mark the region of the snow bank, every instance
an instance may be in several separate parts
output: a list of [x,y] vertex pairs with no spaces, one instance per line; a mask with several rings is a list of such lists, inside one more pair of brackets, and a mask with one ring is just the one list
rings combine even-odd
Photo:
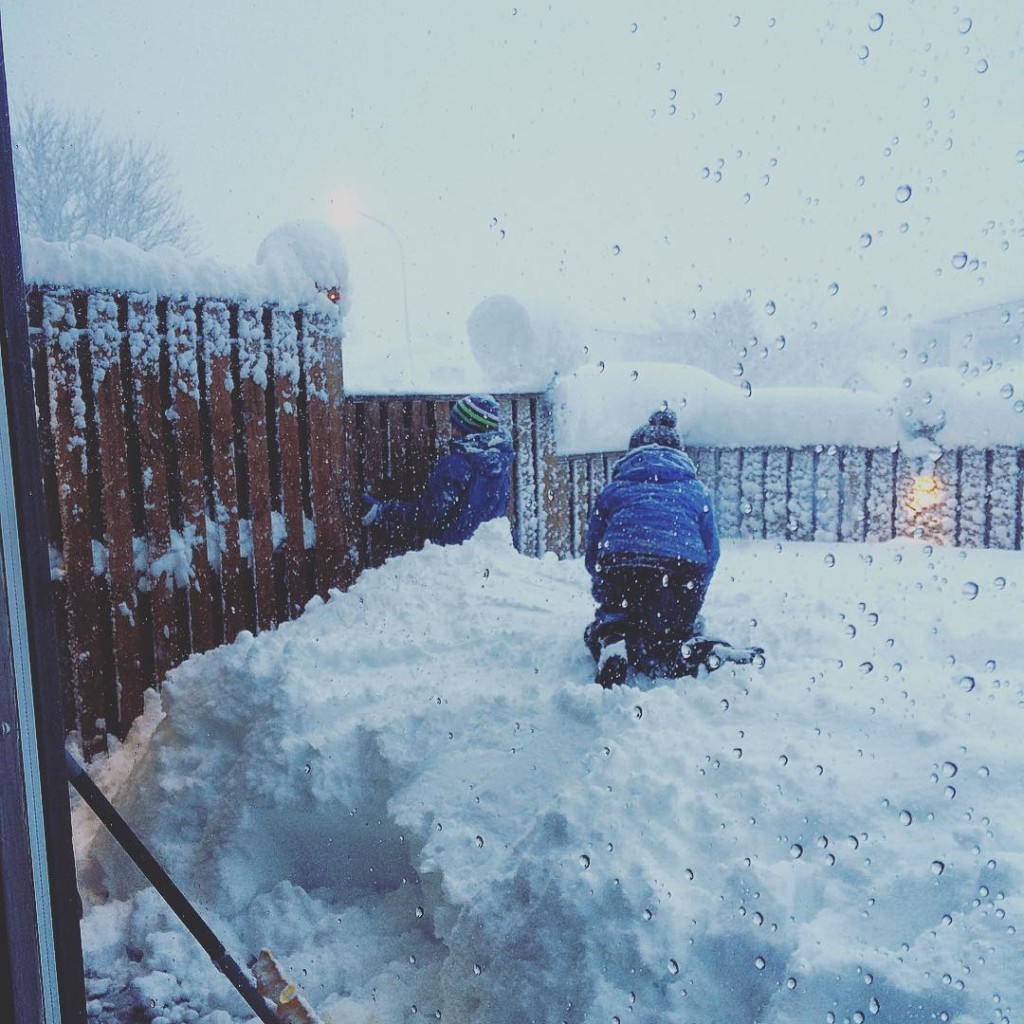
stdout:
[[[269,944],[320,1013],[352,1024],[419,1019],[510,1024],[528,1020],[680,1022],[879,1020],[982,1022],[1014,1015],[1024,997],[1016,930],[1022,911],[1024,757],[1017,739],[1024,667],[1017,638],[1024,568],[1020,553],[933,549],[909,542],[873,546],[728,543],[705,610],[712,628],[739,641],[752,637],[769,651],[765,670],[729,667],[706,679],[602,691],[579,637],[592,609],[581,563],[523,558],[499,521],[460,547],[428,549],[396,558],[277,631],[193,658],[173,673],[164,693],[163,713],[123,792],[122,808],[237,957]],[[133,1004],[157,1021],[223,1024],[248,1019],[238,997],[109,843],[97,838],[79,861],[89,907],[83,923],[92,1016],[106,1021]]]
[[726,382],[696,367],[659,363],[604,362],[586,365],[556,380],[552,389],[559,452],[565,454],[624,450],[631,432],[663,403],[677,410],[683,442],[695,445],[780,445],[792,447],[825,444],[871,447],[905,446],[920,436],[941,446],[974,445],[1024,445],[1024,382],[1013,366],[980,371],[930,370],[895,378],[890,392],[814,387],[745,388]]
[[233,268],[208,259],[188,256],[169,246],[145,251],[121,239],[90,236],[76,242],[48,242],[33,238],[21,239],[25,281],[30,284],[154,293],[166,296],[192,295],[250,302],[274,301],[284,305],[299,305],[321,300],[327,289],[336,288],[342,292],[342,312],[348,301],[348,267],[341,239],[333,230],[319,222],[300,222],[284,225],[269,234],[260,247],[256,266]]

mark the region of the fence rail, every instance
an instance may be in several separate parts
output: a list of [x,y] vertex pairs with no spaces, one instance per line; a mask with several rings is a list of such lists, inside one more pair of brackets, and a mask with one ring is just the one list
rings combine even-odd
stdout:
[[[386,499],[416,495],[448,439],[451,396],[353,396],[344,394],[341,320],[327,303],[299,308],[34,286],[27,295],[38,415],[68,732],[79,732],[87,756],[105,749],[108,735],[123,736],[142,709],[143,693],[189,655],[296,617],[314,595],[349,586],[360,572],[396,553],[359,523],[362,490]],[[1013,448],[947,450],[927,474],[897,449],[819,448],[695,448],[689,450],[712,494],[721,533],[726,538],[859,541],[918,536],[955,544],[1021,549],[1024,451]],[[549,400],[541,394],[499,394],[498,399],[516,449],[509,513],[515,544],[527,554],[581,555],[592,503],[621,453],[558,455]]]

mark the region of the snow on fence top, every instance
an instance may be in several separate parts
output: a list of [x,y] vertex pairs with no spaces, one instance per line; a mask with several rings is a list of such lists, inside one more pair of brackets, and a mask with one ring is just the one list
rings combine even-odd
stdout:
[[318,222],[297,221],[273,230],[259,246],[256,263],[248,267],[231,267],[206,258],[189,257],[170,246],[144,251],[121,239],[90,236],[76,242],[48,242],[29,237],[21,240],[26,284],[151,293],[166,296],[197,296],[258,303],[269,302],[296,306],[326,302],[327,292],[339,292],[338,306],[343,314],[348,306],[348,264],[341,238],[330,228]]
[[677,411],[683,442],[697,446],[786,446],[829,445],[877,448],[899,446],[909,455],[927,456],[941,449],[961,446],[1024,445],[1024,384],[1015,390],[1013,379],[1017,369],[1003,367],[998,374],[934,368],[897,379],[891,392],[818,387],[783,387],[746,390],[723,381],[698,368],[673,364],[612,362],[585,366],[555,381],[552,394],[559,454],[625,450],[632,432],[653,410],[666,405]]

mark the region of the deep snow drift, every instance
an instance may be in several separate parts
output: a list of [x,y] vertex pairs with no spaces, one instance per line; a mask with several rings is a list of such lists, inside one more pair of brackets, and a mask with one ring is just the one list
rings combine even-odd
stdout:
[[[1018,926],[1024,866],[1024,750],[1020,743],[1024,663],[1018,636],[1024,568],[1020,553],[932,548],[913,541],[867,546],[728,541],[705,610],[713,631],[767,648],[766,668],[727,667],[706,678],[603,692],[579,637],[592,608],[582,563],[521,557],[500,520],[457,549],[432,547],[393,560],[277,631],[193,658],[176,671],[127,744],[92,771],[239,960],[269,945],[320,1013],[337,1024],[438,1019],[451,1022],[648,1022],[1013,1021],[1024,1001]],[[246,1007],[81,805],[74,823],[86,912],[83,925],[92,1020],[249,1021]]]

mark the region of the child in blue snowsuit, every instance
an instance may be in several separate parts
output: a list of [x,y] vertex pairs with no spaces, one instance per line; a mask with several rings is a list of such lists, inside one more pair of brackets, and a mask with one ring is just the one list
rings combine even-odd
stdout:
[[[675,413],[668,409],[655,412],[630,438],[629,452],[615,464],[611,479],[598,496],[588,524],[585,564],[592,578],[592,591],[598,606],[594,621],[586,630],[584,640],[597,662],[604,647],[625,640],[628,664],[651,677],[675,677],[692,672],[680,648],[695,633],[695,624],[720,554],[719,538],[708,491],[698,479],[693,461],[683,452]],[[597,680],[609,686],[625,677],[625,661],[608,658]]]
[[473,394],[461,398],[453,404],[450,415],[452,434],[449,452],[438,461],[431,473],[423,494],[411,501],[380,501],[368,493],[364,494],[364,526],[376,525],[401,538],[408,538],[418,532],[437,545],[456,545],[468,539],[482,523],[506,515],[511,483],[511,467],[514,457],[511,435],[499,423],[499,405],[491,395]]

